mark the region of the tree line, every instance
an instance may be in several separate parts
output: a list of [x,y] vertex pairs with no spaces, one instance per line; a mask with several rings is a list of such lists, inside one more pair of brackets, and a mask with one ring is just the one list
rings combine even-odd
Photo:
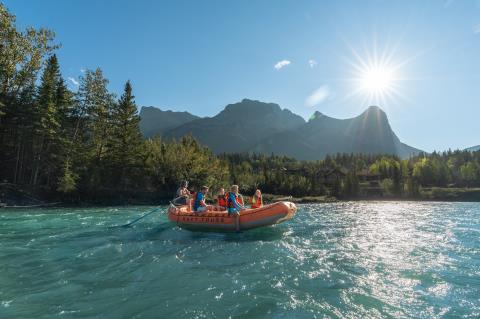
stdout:
[[324,160],[312,161],[299,161],[291,158],[273,155],[269,156],[252,154],[224,154],[219,157],[228,163],[231,179],[236,181],[243,189],[253,191],[256,187],[260,187],[269,193],[302,196],[308,195],[312,196],[327,195],[343,198],[368,197],[376,197],[380,196],[413,198],[419,196],[422,188],[441,187],[449,188],[480,187],[480,152],[456,151],[449,151],[441,153],[422,154],[403,160],[391,155],[357,154],[337,154],[327,156]]
[[354,198],[379,193],[383,195],[413,197],[418,195],[422,187],[441,186],[480,187],[480,152],[451,151],[443,153],[423,154],[404,160],[388,155],[337,154],[318,161],[301,161],[282,156],[254,154],[224,154],[216,155],[189,136],[177,141],[160,138],[144,139],[139,130],[139,117],[131,82],[126,80],[123,92],[119,97],[108,90],[108,81],[100,68],[85,71],[79,79],[78,90],[73,91],[68,88],[62,75],[59,61],[54,52],[60,48],[54,42],[54,34],[51,30],[30,28],[18,31],[14,18],[0,2],[0,110],[0,182],[29,189],[46,199],[59,199],[65,201],[107,201],[121,198],[125,200],[165,198],[172,197],[180,180],[189,180],[193,186],[209,185],[213,190],[236,183],[247,193],[253,193],[257,187],[267,193],[300,196],[328,195],[337,197]]

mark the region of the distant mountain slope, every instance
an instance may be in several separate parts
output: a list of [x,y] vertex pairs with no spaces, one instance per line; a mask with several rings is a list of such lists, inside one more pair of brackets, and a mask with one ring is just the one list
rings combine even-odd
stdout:
[[401,142],[392,130],[388,121],[387,116],[380,108],[372,106],[358,116],[350,119],[335,119],[316,112],[308,122],[301,117],[286,109],[282,109],[276,104],[245,99],[238,103],[227,105],[223,111],[211,118],[200,118],[189,113],[183,112],[162,111],[152,107],[143,107],[140,114],[141,118],[141,129],[144,136],[150,137],[156,134],[161,134],[165,137],[178,139],[186,135],[192,135],[202,144],[207,146],[216,153],[226,152],[228,153],[249,151],[267,154],[289,155],[298,159],[310,160],[323,159],[327,154],[344,153],[391,154],[404,158],[422,152]]
[[279,133],[268,137],[252,148],[252,151],[268,154],[272,153],[292,156],[299,159],[312,160],[324,158],[326,154],[348,153],[393,154],[403,158],[421,151],[400,142],[400,141],[391,128],[386,115],[380,108],[372,106],[360,115],[354,118],[341,120],[329,117],[317,112],[312,117],[306,124],[295,130]]
[[199,117],[191,114],[187,112],[176,112],[168,110],[164,111],[158,108],[149,106],[151,107],[142,107],[140,113],[140,129],[143,135],[148,138],[158,134],[162,134],[171,129],[199,118]]
[[305,120],[301,117],[286,109],[281,109],[279,105],[272,103],[267,103],[246,99],[238,103],[227,105],[223,111],[213,117],[197,119],[172,129],[166,132],[165,136],[172,138],[179,138],[185,135],[191,134],[202,144],[206,145],[216,153],[227,152],[239,152],[248,151],[262,140],[269,136],[283,131],[297,128],[305,124]]
[[469,151],[473,152],[476,151],[480,151],[480,145],[476,145],[478,146],[474,146],[466,149],[464,150]]

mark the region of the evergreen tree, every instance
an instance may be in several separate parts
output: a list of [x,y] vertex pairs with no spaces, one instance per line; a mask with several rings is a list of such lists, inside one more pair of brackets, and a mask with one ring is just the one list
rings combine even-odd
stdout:
[[82,157],[87,164],[83,170],[84,176],[87,180],[88,188],[96,189],[102,186],[102,182],[106,177],[108,180],[108,174],[104,169],[106,164],[107,148],[112,132],[112,127],[111,119],[114,106],[114,95],[107,90],[108,81],[99,67],[95,71],[87,70],[84,76],[80,78],[80,84],[77,96],[78,105],[75,111],[76,121],[75,135],[74,140],[84,139],[82,145],[83,156]]
[[81,105],[82,114],[86,115],[88,124],[88,129],[91,133],[90,145],[92,149],[94,158],[98,163],[105,154],[107,142],[112,130],[112,126],[110,120],[114,105],[114,96],[108,91],[107,86],[109,82],[104,76],[101,69],[97,68],[95,71],[87,70],[84,77],[81,78],[78,94],[78,98]]
[[356,172],[355,170],[354,170],[346,174],[345,179],[343,185],[342,194],[347,197],[355,197],[359,195],[359,181],[357,177]]
[[133,176],[138,175],[138,171],[141,165],[142,155],[142,137],[139,127],[140,119],[132,91],[131,81],[127,81],[124,88],[124,92],[115,106],[112,115],[112,135],[110,139],[108,160],[110,166],[118,175],[114,185],[120,185],[124,188],[133,181]]
[[402,175],[400,165],[397,161],[392,167],[392,175],[391,173],[393,183],[393,187],[392,191],[395,196],[400,196],[402,193]]
[[56,172],[55,179],[58,185],[57,190],[66,193],[74,191],[76,188],[76,183],[79,175],[73,171],[72,165],[76,162],[72,159],[76,155],[74,150],[79,146],[75,144],[74,138],[75,124],[73,115],[74,103],[74,96],[72,92],[68,90],[63,79],[59,78],[57,85],[56,96],[57,120],[60,124],[60,128],[55,140],[54,151],[57,155],[55,163],[56,167]]
[[38,92],[37,104],[35,110],[33,127],[35,135],[34,141],[33,160],[33,172],[31,182],[34,186],[39,183],[39,179],[44,178],[43,182],[48,186],[50,183],[55,171],[61,169],[57,166],[61,142],[59,142],[61,129],[60,115],[61,103],[64,101],[59,101],[58,90],[61,83],[61,78],[60,69],[56,55],[52,55],[46,62],[46,66],[42,75],[40,85]]
[[70,161],[66,161],[61,174],[58,181],[57,191],[63,193],[71,193],[73,192],[77,189],[76,184],[77,186],[78,175],[75,174],[70,167]]
[[28,179],[28,173],[31,168],[32,157],[31,153],[32,141],[28,136],[32,134],[33,110],[33,98],[35,91],[35,84],[37,80],[37,75],[42,66],[45,57],[58,47],[51,44],[55,33],[45,29],[28,28],[24,31],[18,30],[15,24],[15,16],[8,12],[4,5],[0,2],[0,151],[0,177],[15,183],[24,183],[23,178]]
[[[9,172],[13,172],[13,178],[12,180],[14,184],[23,184],[28,182],[31,176],[32,162],[32,150],[33,150],[35,134],[33,130],[33,125],[35,116],[36,102],[36,89],[35,82],[32,80],[22,91],[16,103],[15,111],[11,110],[8,113],[15,116],[10,118],[9,123],[14,129],[15,134],[12,138],[11,143],[12,150],[14,151],[15,165],[9,168]],[[10,147],[4,147],[7,153]],[[8,168],[8,162],[6,166]]]

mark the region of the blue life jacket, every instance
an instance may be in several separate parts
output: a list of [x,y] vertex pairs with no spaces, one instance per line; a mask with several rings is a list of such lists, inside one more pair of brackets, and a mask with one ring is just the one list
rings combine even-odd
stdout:
[[200,203],[203,199],[204,201],[204,195],[203,193],[199,191],[196,195],[195,198],[193,209],[195,211],[197,211],[200,206]]
[[238,202],[238,195],[232,192],[230,192],[226,194],[228,194],[227,201],[227,209],[229,213],[233,213],[238,212],[241,208],[240,204]]

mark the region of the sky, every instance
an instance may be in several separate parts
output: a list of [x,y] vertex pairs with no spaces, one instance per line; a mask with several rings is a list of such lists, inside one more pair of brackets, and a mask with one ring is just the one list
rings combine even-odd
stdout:
[[29,26],[49,28],[56,32],[56,42],[63,46],[57,52],[64,76],[72,90],[76,90],[82,71],[99,67],[110,81],[109,90],[121,95],[125,81],[131,80],[138,106],[155,106],[164,110],[187,111],[200,116],[213,116],[227,105],[246,98],[276,103],[308,119],[316,111],[338,118],[350,118],[358,115],[370,105],[377,105],[387,113],[391,126],[402,142],[426,151],[466,148],[480,143],[480,1],[471,0],[403,1],[358,0],[352,1],[292,1],[274,0],[248,1],[174,0],[170,1],[8,0],[3,2],[16,17],[19,28]]

